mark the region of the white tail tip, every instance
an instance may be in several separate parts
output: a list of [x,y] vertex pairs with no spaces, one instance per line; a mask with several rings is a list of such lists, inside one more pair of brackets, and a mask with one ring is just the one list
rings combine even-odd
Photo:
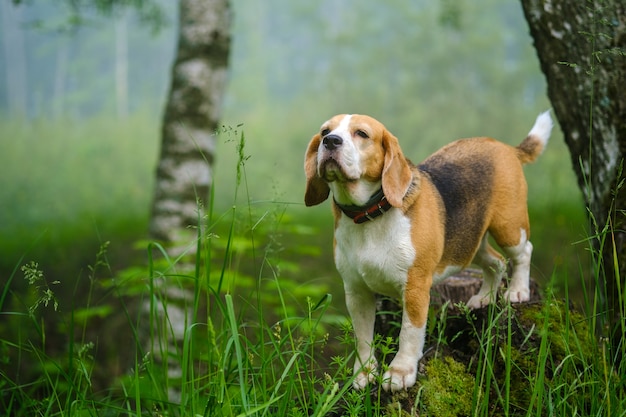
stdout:
[[535,137],[542,141],[544,145],[548,142],[553,126],[553,122],[552,118],[550,114],[550,109],[538,115],[536,119],[535,123],[528,135]]

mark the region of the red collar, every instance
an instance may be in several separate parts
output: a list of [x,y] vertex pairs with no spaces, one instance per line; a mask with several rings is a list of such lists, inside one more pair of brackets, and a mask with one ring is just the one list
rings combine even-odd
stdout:
[[392,207],[386,198],[381,187],[381,189],[373,195],[363,206],[349,205],[343,205],[334,200],[334,202],[345,215],[352,219],[357,225],[373,219],[382,215]]

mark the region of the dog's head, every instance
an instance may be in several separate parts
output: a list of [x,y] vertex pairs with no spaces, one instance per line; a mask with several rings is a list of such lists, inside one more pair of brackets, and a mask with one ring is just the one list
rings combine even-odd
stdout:
[[308,146],[305,157],[306,190],[304,203],[308,206],[316,205],[327,199],[332,187],[336,199],[346,199],[342,203],[357,204],[368,199],[372,193],[382,186],[385,195],[390,204],[395,207],[401,207],[403,198],[409,188],[412,178],[411,169],[400,148],[397,138],[388,131],[383,124],[368,116],[360,115],[337,115],[324,123],[317,134],[313,136]]

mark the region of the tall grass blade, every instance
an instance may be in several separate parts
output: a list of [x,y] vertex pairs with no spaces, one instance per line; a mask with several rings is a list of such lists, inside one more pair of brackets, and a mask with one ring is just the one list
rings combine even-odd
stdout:
[[234,344],[237,363],[237,367],[239,379],[239,383],[242,405],[242,406],[246,413],[249,412],[249,407],[246,389],[246,381],[244,373],[244,363],[241,343],[232,298],[231,294],[225,294],[225,300],[227,309],[228,319],[233,344]]

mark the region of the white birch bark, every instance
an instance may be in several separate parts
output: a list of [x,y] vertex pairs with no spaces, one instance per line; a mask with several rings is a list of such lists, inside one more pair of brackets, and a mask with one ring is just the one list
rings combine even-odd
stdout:
[[178,50],[172,73],[172,83],[163,119],[161,153],[156,176],[156,188],[153,203],[150,230],[151,235],[166,242],[179,242],[189,227],[197,224],[197,202],[206,203],[212,179],[211,168],[214,156],[215,140],[214,133],[217,127],[227,80],[227,69],[230,45],[230,8],[227,0],[180,0]]
[[[156,184],[150,226],[150,235],[166,243],[170,250],[177,252],[194,240],[197,231],[191,227],[198,224],[198,205],[205,208],[211,184],[211,166],[214,158],[215,136],[227,79],[227,69],[230,46],[230,9],[228,0],[179,0],[179,35],[177,55],[173,66],[171,87],[163,118],[161,152],[156,175]],[[169,399],[178,402],[180,391],[176,382],[182,374],[180,361],[185,334],[189,331],[194,316],[193,311],[194,293],[175,277],[165,276],[154,283],[155,292],[144,301],[143,312],[149,314],[149,321],[156,338],[144,344],[155,361],[168,366],[170,382]],[[157,300],[152,306],[148,300],[152,297]]]

